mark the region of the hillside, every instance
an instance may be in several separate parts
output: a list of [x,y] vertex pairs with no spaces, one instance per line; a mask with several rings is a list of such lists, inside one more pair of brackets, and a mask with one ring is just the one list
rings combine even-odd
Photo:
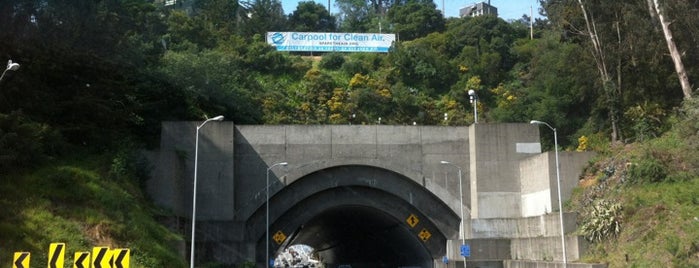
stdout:
[[157,217],[166,213],[153,207],[148,201],[139,187],[138,177],[129,166],[134,158],[121,154],[93,154],[85,153],[58,160],[31,171],[4,176],[0,183],[0,266],[9,267],[15,252],[23,251],[31,253],[31,267],[47,267],[49,243],[59,242],[66,243],[65,265],[72,265],[74,253],[80,251],[92,251],[93,246],[107,246],[111,248],[129,248],[131,252],[131,267],[185,267],[186,263],[178,254],[173,245],[183,238],[171,232],[157,222]]
[[568,205],[569,210],[580,212],[578,233],[584,235],[593,243],[585,261],[608,263],[610,267],[699,267],[699,177],[697,172],[699,152],[697,148],[699,137],[696,119],[698,108],[696,100],[686,103],[672,129],[663,136],[646,141],[606,148],[598,147],[601,156],[591,163]]

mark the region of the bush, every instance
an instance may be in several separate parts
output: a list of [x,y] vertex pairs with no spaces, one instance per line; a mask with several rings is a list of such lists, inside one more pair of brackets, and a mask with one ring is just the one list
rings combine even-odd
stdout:
[[6,170],[33,167],[42,162],[51,156],[56,154],[63,143],[58,132],[54,130],[47,125],[35,122],[27,118],[20,112],[14,112],[10,114],[0,114],[0,170]]
[[581,226],[580,231],[587,240],[593,242],[598,242],[611,237],[616,237],[621,231],[621,218],[622,206],[618,203],[605,200],[599,200],[592,205],[590,210],[584,213],[582,226]]
[[629,171],[629,175],[631,180],[637,182],[661,182],[667,177],[668,173],[667,167],[657,160],[649,157],[646,157],[632,165]]
[[345,59],[343,55],[338,53],[329,53],[324,55],[319,64],[320,67],[324,69],[331,70],[336,70],[340,69],[345,61]]

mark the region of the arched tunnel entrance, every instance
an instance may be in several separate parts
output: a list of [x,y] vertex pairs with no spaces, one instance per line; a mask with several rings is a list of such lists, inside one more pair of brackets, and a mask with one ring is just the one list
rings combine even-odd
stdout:
[[269,241],[266,240],[266,228],[267,212],[265,206],[260,207],[247,223],[248,234],[256,243],[257,265],[264,265],[267,253],[264,249],[269,245],[269,256],[272,258],[293,244],[304,244],[312,247],[325,267],[336,267],[347,264],[353,267],[433,267],[434,260],[444,256],[447,239],[454,239],[458,237],[460,218],[441,200],[421,185],[410,179],[397,173],[376,167],[355,165],[327,168],[304,176],[280,190],[269,199]]

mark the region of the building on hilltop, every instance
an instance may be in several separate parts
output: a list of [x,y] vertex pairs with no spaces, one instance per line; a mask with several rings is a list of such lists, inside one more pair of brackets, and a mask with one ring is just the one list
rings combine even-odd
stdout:
[[485,15],[492,15],[497,16],[497,8],[491,5],[489,0],[488,2],[475,3],[469,6],[464,7],[459,10],[459,15],[461,18],[466,17],[473,17]]
[[196,0],[154,0],[155,5],[158,6],[170,9],[176,9],[185,11],[186,14],[191,15],[193,12],[193,5],[195,1]]

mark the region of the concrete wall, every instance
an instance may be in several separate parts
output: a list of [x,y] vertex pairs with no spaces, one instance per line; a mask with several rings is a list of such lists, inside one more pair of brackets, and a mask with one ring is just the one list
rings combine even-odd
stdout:
[[[210,220],[230,220],[234,218],[230,208],[234,206],[234,197],[235,189],[233,184],[234,166],[233,157],[234,153],[233,140],[234,124],[230,122],[209,122],[199,130],[199,137],[197,189],[197,217]],[[161,144],[157,163],[152,177],[147,183],[148,192],[156,204],[171,210],[176,214],[182,216],[191,215],[192,203],[196,132],[197,125],[202,122],[163,122],[162,127]]]
[[469,134],[470,150],[470,169],[472,181],[471,190],[472,218],[494,218],[519,217],[521,213],[520,161],[525,158],[534,154],[540,153],[539,132],[538,127],[522,124],[477,124],[471,126]]
[[[460,217],[464,206],[465,227],[458,236],[474,239],[474,248],[520,256],[519,247],[501,248],[500,238],[517,239],[530,243],[535,235],[554,240],[558,229],[552,216],[545,214],[558,210],[554,156],[552,152],[542,153],[539,141],[539,127],[527,124],[479,124],[466,127],[423,126],[349,125],[313,126],[288,125],[270,126],[235,125],[231,122],[211,122],[200,129],[197,203],[198,241],[218,241],[219,245],[206,249],[218,260],[233,261],[255,254],[254,241],[245,241],[246,223],[265,206],[267,184],[272,197],[291,185],[317,172],[340,166],[370,166],[394,172],[438,198]],[[147,183],[149,193],[157,204],[173,211],[178,217],[189,218],[192,210],[192,183],[194,168],[195,135],[198,122],[164,122],[160,151],[151,158],[157,159],[153,176]],[[582,169],[592,155],[563,152],[560,155],[563,198],[568,199]],[[375,181],[361,182],[368,187],[391,187]],[[400,195],[410,205],[413,201],[411,193]],[[566,230],[574,230],[574,219],[570,228],[570,217],[566,217]],[[288,166],[268,169],[278,162],[289,162]],[[459,240],[451,240],[448,248],[460,245]],[[441,160],[449,161],[454,165],[441,165]],[[514,240],[509,240],[509,245],[520,245]]]
[[545,153],[529,157],[521,161],[519,166],[520,172],[521,194],[521,216],[525,217],[543,215],[552,211],[552,205],[549,170],[549,158],[550,154]]
[[[394,171],[431,190],[459,214],[459,193],[457,172],[453,168],[438,164],[443,159],[468,168],[468,127],[391,126],[378,125],[372,126],[339,125],[327,126],[304,126],[288,125],[286,126],[236,126],[235,142],[236,150],[235,157],[236,167],[235,174],[237,191],[236,202],[236,217],[242,220],[247,218],[265,202],[266,169],[274,163],[289,162],[288,167],[277,167],[271,171],[271,195],[313,172],[340,165],[370,165]],[[469,188],[464,184],[465,202],[467,207]],[[468,181],[468,170],[464,170],[462,180]]]

